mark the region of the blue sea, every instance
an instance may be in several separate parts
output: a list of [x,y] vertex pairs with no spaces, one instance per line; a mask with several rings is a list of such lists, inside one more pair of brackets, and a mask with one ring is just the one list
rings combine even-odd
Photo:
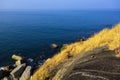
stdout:
[[[87,38],[103,29],[107,27],[110,28],[114,25],[120,22],[120,11],[118,10],[111,10],[101,11],[97,10],[92,11],[76,10],[48,10],[34,11],[30,10],[32,11],[0,11],[0,66],[7,65],[13,63],[13,62],[11,59],[12,54],[15,54],[38,60],[41,60],[46,59],[52,56],[56,53],[60,51],[60,48],[56,49],[52,49],[51,46],[52,43],[55,43],[59,45],[60,46],[62,46],[62,44],[75,42],[78,39],[82,37]],[[42,58],[40,57],[43,56]]]

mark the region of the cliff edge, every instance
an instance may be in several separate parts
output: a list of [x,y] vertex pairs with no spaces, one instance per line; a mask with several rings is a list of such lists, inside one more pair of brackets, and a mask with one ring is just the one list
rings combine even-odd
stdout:
[[43,65],[36,71],[32,77],[32,80],[114,80],[119,80],[120,72],[120,62],[119,64],[120,58],[120,49],[119,51],[120,43],[120,24],[113,26],[113,28],[111,29],[104,29],[98,33],[95,34],[91,37],[84,41],[79,41],[74,43],[63,45],[62,50],[51,58],[47,59]]

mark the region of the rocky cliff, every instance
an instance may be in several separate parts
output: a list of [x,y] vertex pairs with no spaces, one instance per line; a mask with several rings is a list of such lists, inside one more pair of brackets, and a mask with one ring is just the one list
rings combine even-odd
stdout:
[[15,55],[11,56],[13,57],[11,58],[15,60],[15,64],[3,67],[0,68],[0,79],[3,80],[120,80],[120,24],[119,24],[110,29],[105,29],[94,35],[86,40],[81,40],[74,43],[68,44],[64,44],[60,52],[55,55],[51,58],[47,59],[38,69],[38,65],[35,64],[33,59],[23,57]]
[[120,67],[119,65],[119,61],[120,53],[119,55],[120,50],[118,48],[118,51],[114,50],[119,47],[120,47],[120,24],[113,26],[113,28],[111,29],[104,29],[98,33],[95,34],[91,37],[84,41],[78,41],[74,43],[68,44],[63,45],[62,50],[51,58],[47,59],[41,67],[37,70],[36,71],[32,77],[32,80],[119,80],[120,70],[119,72]]
[[119,64],[120,58],[116,57],[115,55],[116,55],[115,51],[108,50],[108,49],[104,47],[99,47],[101,48],[97,48],[91,51],[87,52],[82,55],[78,55],[78,56],[63,64],[61,64],[62,66],[57,72],[56,70],[56,74],[52,77],[52,80],[119,80],[120,78],[120,62]]

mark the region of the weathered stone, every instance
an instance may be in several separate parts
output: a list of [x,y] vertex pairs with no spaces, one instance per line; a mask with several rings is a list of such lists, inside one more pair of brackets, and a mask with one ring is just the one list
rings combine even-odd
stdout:
[[19,60],[15,62],[15,65],[18,66],[22,64],[21,61],[22,60]]
[[9,66],[7,66],[3,67],[4,70],[8,71],[9,70]]
[[18,66],[10,73],[12,77],[16,79],[20,78],[26,66],[26,64],[23,64]]
[[28,64],[28,59],[24,58],[21,60],[17,60],[15,63],[16,66],[20,65],[25,63]]
[[51,45],[52,48],[58,48],[58,45],[54,43],[54,44]]
[[12,59],[15,60],[22,60],[22,57],[21,56],[13,55],[12,54]]
[[31,66],[27,66],[20,79],[21,80],[29,80],[30,79],[31,71],[32,67]]
[[92,51],[87,52],[83,54],[78,55],[78,56],[73,58],[71,62],[63,64],[63,66],[57,71],[55,75],[52,79],[53,80],[120,80],[120,58],[116,57],[115,56],[115,52],[110,50],[106,50],[106,48],[100,48],[96,49]]

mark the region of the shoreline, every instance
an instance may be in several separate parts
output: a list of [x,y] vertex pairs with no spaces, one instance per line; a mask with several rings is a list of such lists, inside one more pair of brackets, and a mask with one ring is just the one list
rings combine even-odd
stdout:
[[[50,80],[52,76],[52,78],[54,77],[50,74],[52,74],[50,71],[55,68],[57,67],[57,65],[61,64],[67,61],[68,60],[69,62],[69,58],[68,56],[76,57],[76,56],[84,54],[86,52],[88,52],[93,50],[98,47],[101,47],[107,45],[109,50],[113,50],[119,47],[120,41],[119,43],[120,37],[120,24],[118,24],[116,25],[109,29],[110,28],[106,28],[95,34],[86,40],[84,41],[80,41],[73,43],[62,46],[65,48],[62,51],[56,54],[51,58],[50,58],[47,60],[45,62],[34,74],[33,76],[33,80],[39,80],[43,79],[44,80],[50,78]],[[56,71],[55,73],[57,73]]]
[[[94,61],[94,58],[96,61],[96,58],[101,61],[100,57],[98,53],[107,53],[105,52],[111,53],[111,55],[107,54],[103,55],[101,55],[103,59],[106,57],[105,60],[109,59],[109,57],[111,57],[115,59],[117,64],[120,57],[120,50],[119,45],[116,44],[120,44],[119,39],[120,41],[120,24],[117,25],[116,24],[113,28],[109,29],[104,29],[98,33],[93,35],[93,36],[85,40],[83,39],[78,40],[80,41],[75,41],[74,43],[62,45],[64,46],[60,49],[62,50],[53,56],[54,57],[49,58],[40,66],[36,65],[38,66],[36,68],[31,65],[31,61],[29,65],[29,59],[25,59],[24,61],[24,58],[18,57],[18,59],[14,59],[18,61],[16,61],[15,65],[17,65],[10,73],[14,71],[14,69],[24,67],[24,69],[22,72],[21,75],[24,73],[24,70],[26,71],[26,69],[25,68],[29,69],[27,77],[27,79],[29,75],[29,80],[31,77],[31,80],[45,80],[49,78],[49,79],[54,80],[58,80],[59,76],[60,78],[60,80],[64,80],[65,73],[69,73],[70,75],[69,71],[71,71],[71,67],[70,66],[71,64],[73,69],[74,67],[76,62],[79,59],[84,61],[84,59],[89,61],[89,58],[81,58],[87,55]],[[33,74],[29,74],[32,73],[30,70],[33,68],[35,68]],[[24,63],[27,64],[26,67],[23,66],[25,66]],[[21,78],[21,77],[20,75],[18,79]],[[35,63],[33,62],[32,62],[33,65]],[[29,66],[32,66],[31,67],[27,68]],[[12,76],[14,76],[13,73]],[[63,77],[61,78],[60,76],[61,76]],[[111,58],[111,60],[110,63],[112,60]],[[95,63],[96,64],[99,62]],[[107,49],[106,47],[107,45]],[[92,56],[91,54],[92,52]],[[67,69],[66,67],[67,65]],[[19,71],[19,69],[17,70]],[[19,72],[17,73],[19,74]],[[58,74],[62,74],[60,75]],[[67,80],[66,78],[65,80]],[[81,57],[78,57],[79,56]],[[21,66],[18,66],[19,65]]]

